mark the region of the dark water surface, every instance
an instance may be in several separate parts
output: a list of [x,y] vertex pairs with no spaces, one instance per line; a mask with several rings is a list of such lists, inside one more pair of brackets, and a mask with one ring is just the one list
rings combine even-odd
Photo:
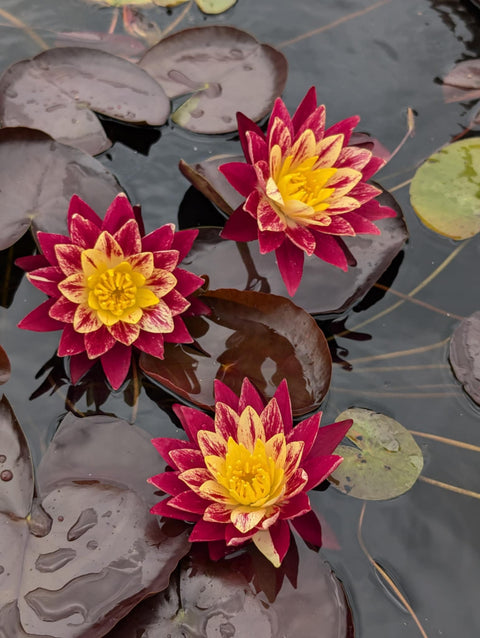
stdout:
[[[329,124],[353,114],[361,115],[360,129],[371,133],[393,150],[406,131],[406,107],[416,110],[416,133],[377,178],[389,190],[411,178],[418,163],[462,131],[472,116],[473,103],[443,104],[439,80],[456,61],[479,56],[480,14],[468,1],[389,0],[375,4],[367,0],[240,0],[227,14],[205,18],[194,6],[180,25],[231,24],[251,32],[261,40],[280,47],[289,60],[289,75],[283,99],[292,111],[311,85],[316,85],[320,102],[326,103]],[[345,327],[369,335],[364,341],[338,337],[339,354],[350,366],[334,365],[333,381],[325,409],[324,423],[332,422],[339,412],[351,406],[367,407],[388,414],[410,429],[480,445],[479,408],[463,393],[448,365],[448,339],[460,318],[479,310],[478,281],[480,243],[476,236],[414,297],[433,308],[415,304],[389,292],[363,310],[350,311]],[[362,536],[371,554],[396,582],[414,609],[429,638],[437,636],[471,638],[480,635],[480,607],[478,603],[480,503],[471,496],[454,493],[420,480],[408,494],[391,501],[367,504]],[[147,231],[165,222],[177,221],[179,205],[189,186],[176,167],[181,157],[191,164],[214,154],[239,152],[234,136],[196,136],[171,125],[162,127],[160,138],[145,155],[119,142],[98,159],[115,174],[133,202],[142,204]],[[357,636],[364,638],[415,638],[421,634],[410,615],[392,596],[376,574],[358,544],[357,529],[362,503],[331,488],[313,494],[312,502],[332,528],[342,549],[322,551],[344,585],[351,600]],[[55,352],[59,334],[18,331],[16,323],[45,298],[24,279],[9,310],[0,309],[0,340],[12,362],[12,377],[4,389],[27,436],[38,463],[64,411],[66,385],[50,397],[47,393],[31,401],[29,397],[42,381],[33,377]],[[1,7],[37,30],[52,45],[55,31],[107,30],[113,10],[77,0],[1,0]],[[461,244],[433,234],[418,221],[409,205],[408,184],[393,192],[405,214],[411,237],[391,288],[407,294],[433,273]],[[418,437],[425,459],[424,476],[480,494],[479,454]],[[39,52],[38,46],[21,30],[10,27],[0,15],[0,68]],[[143,391],[139,400],[136,423],[156,436],[177,436],[178,429]],[[117,392],[102,406],[102,410],[129,419],[132,411]],[[144,11],[163,28],[181,12],[179,7],[170,15],[162,8]],[[86,411],[85,397],[77,405]]]

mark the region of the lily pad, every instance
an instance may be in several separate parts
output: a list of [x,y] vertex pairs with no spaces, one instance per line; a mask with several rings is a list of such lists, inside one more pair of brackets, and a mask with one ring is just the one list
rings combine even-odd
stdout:
[[[397,217],[378,220],[377,224],[381,231],[381,235],[366,235],[345,238],[345,243],[358,263],[345,272],[313,256],[305,258],[303,278],[293,299],[295,303],[314,315],[341,313],[359,300],[372,286],[388,267],[408,237],[406,226],[399,206],[390,194],[384,192],[379,198],[380,202],[395,209],[398,213]],[[241,290],[253,290],[281,295],[288,295],[277,266],[274,253],[260,254],[257,241],[238,243],[220,238],[221,228],[200,228],[198,237],[184,263],[189,270],[199,275],[208,273],[211,288],[235,288]]]
[[259,43],[256,38],[244,31],[230,26],[212,25],[201,27],[192,27],[170,35],[151,48],[138,64],[160,83],[170,98],[192,94],[172,115],[172,120],[184,128],[197,133],[226,133],[237,130],[236,113],[240,111],[255,121],[260,119],[271,111],[274,101],[283,91],[287,76],[287,63],[284,55],[269,45]]
[[3,384],[7,382],[10,376],[11,372],[11,367],[9,359],[5,351],[1,345],[0,347],[0,384]]
[[[185,532],[168,535],[161,530],[155,517],[148,512],[153,496],[145,481],[152,471],[158,471],[158,461],[146,434],[123,421],[107,417],[88,417],[80,419],[70,415],[63,421],[40,465],[38,475],[41,500],[32,500],[33,482],[30,457],[24,437],[5,398],[1,405],[1,440],[12,477],[8,482],[10,492],[3,487],[0,493],[0,625],[0,636],[39,636],[43,638],[101,638],[143,598],[164,589],[174,568],[190,547]],[[138,458],[142,459],[142,471],[138,471]]]
[[456,377],[462,383],[465,390],[474,401],[480,405],[480,312],[477,312],[463,320],[455,330],[450,341],[450,350],[449,355],[451,364]]
[[427,227],[442,235],[455,239],[465,239],[480,232],[480,138],[461,139],[449,145],[429,157],[417,171],[410,186],[410,195],[412,206],[420,219]]
[[66,219],[70,198],[75,193],[88,202],[91,207],[97,210],[105,210],[121,189],[112,174],[99,162],[83,151],[56,142],[46,133],[22,127],[0,129],[0,163],[2,167],[0,174],[0,205],[2,212],[2,223],[0,227],[0,250],[7,248],[16,242],[31,226],[35,233],[39,230],[61,234],[67,231]]
[[[175,573],[167,590],[140,605],[108,635],[112,638],[130,638],[135,635],[150,638],[170,637],[175,638],[219,637],[228,638],[291,638],[319,636],[323,638],[353,638],[354,633],[349,607],[341,584],[320,556],[302,545],[291,556],[287,555],[285,562],[290,562],[289,571],[285,575],[283,566],[276,570],[263,559],[247,551],[235,558],[212,562],[197,553],[183,561],[180,571]],[[282,586],[275,591],[277,582]]]
[[198,348],[186,345],[166,344],[165,358],[161,360],[144,353],[140,354],[140,366],[144,372],[171,391],[205,409],[214,409],[213,382],[217,377],[239,395],[243,378],[247,376],[267,399],[272,397],[282,378],[287,379],[292,400],[293,413],[297,416],[313,411],[319,407],[328,390],[331,376],[331,358],[325,337],[313,318],[287,298],[255,292],[224,289],[209,292],[199,298],[211,308],[208,316],[186,318],[187,326]]
[[445,102],[450,103],[448,102],[466,101],[480,98],[480,59],[473,59],[465,60],[455,65],[447,75],[443,79],[443,93]]
[[82,47],[61,47],[44,51],[32,59],[19,61],[7,69],[0,79],[0,120],[5,127],[26,126],[45,131],[58,141],[78,147],[93,155],[103,152],[111,145],[93,111],[127,122],[160,125],[166,121],[170,112],[170,103],[163,90],[153,78],[135,64],[101,50]]
[[352,419],[353,424],[346,436],[355,446],[339,445],[334,451],[345,459],[329,478],[332,484],[342,492],[358,498],[370,500],[381,500],[394,498],[408,491],[416,481],[423,468],[423,455],[411,434],[395,420],[385,415],[361,408],[351,408],[341,413],[337,420]]

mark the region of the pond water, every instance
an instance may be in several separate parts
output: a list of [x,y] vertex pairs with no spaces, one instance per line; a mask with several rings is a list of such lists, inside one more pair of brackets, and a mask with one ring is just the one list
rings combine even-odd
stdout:
[[[480,445],[479,408],[469,399],[453,376],[448,361],[448,340],[460,319],[478,310],[478,269],[480,246],[477,236],[463,244],[440,236],[420,224],[409,203],[408,182],[423,159],[464,131],[474,112],[474,102],[444,104],[439,79],[458,61],[479,56],[480,11],[467,1],[385,0],[375,3],[368,0],[277,0],[269,2],[239,0],[232,9],[218,16],[204,16],[194,5],[177,28],[207,24],[232,24],[279,48],[288,58],[289,72],[283,99],[292,112],[309,87],[315,84],[320,101],[326,105],[330,124],[355,113],[361,116],[360,130],[368,131],[392,151],[405,134],[407,107],[415,111],[415,133],[375,179],[393,193],[403,210],[411,236],[407,245],[388,273],[389,292],[378,288],[344,316],[346,333],[337,336],[331,389],[324,407],[324,423],[333,422],[339,413],[351,406],[369,408],[387,414],[411,430]],[[361,536],[372,557],[390,576],[412,606],[426,636],[477,636],[480,631],[480,609],[476,602],[480,569],[478,452],[416,436],[426,461],[421,477],[409,492],[391,501],[367,502]],[[178,212],[189,186],[177,168],[180,157],[192,164],[214,154],[239,153],[236,135],[201,136],[189,133],[169,123],[156,134],[133,127],[117,126],[118,142],[98,159],[115,175],[133,202],[141,204],[147,231],[170,220],[178,223]],[[373,567],[360,546],[357,533],[363,503],[330,488],[312,493],[312,503],[336,536],[339,549],[322,548],[321,552],[343,584],[352,609],[355,636],[366,638],[414,638],[423,635],[412,616]],[[58,335],[17,330],[17,322],[45,298],[23,278],[9,309],[0,309],[0,341],[9,355],[13,374],[4,389],[27,436],[36,464],[40,461],[65,409],[66,386],[31,397],[47,374],[35,375],[55,353]],[[56,1],[3,0],[0,7],[34,29],[51,46],[59,31],[107,31],[114,9],[78,0]],[[157,409],[170,403],[168,395],[153,389],[140,395],[134,422],[154,436],[181,436],[168,411]],[[0,13],[0,69],[39,52],[38,44],[23,30],[14,26]],[[133,410],[116,391],[98,411],[130,419]],[[182,6],[170,11],[154,6],[142,12],[163,29],[181,13]],[[196,223],[210,224],[212,211],[199,205]],[[75,405],[83,414],[97,411],[84,395]],[[472,492],[459,494],[424,480],[431,479]],[[329,322],[320,322],[328,334],[336,329]],[[139,638],[143,633],[124,633],[129,638]],[[404,297],[425,282],[409,300]]]

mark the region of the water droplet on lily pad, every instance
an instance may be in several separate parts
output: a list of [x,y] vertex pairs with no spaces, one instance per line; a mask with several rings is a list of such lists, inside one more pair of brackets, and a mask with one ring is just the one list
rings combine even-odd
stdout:
[[351,408],[341,413],[336,420],[353,419],[353,424],[346,436],[354,445],[339,445],[335,452],[345,458],[341,464],[329,478],[334,487],[345,493],[358,498],[370,500],[381,500],[393,498],[406,492],[413,486],[423,467],[423,454],[407,429],[390,417],[367,409],[359,408]]
[[480,138],[476,137],[461,140],[447,146],[431,156],[418,169],[412,181],[410,189],[411,204],[420,220],[429,228],[442,235],[459,240],[473,236],[480,231]]

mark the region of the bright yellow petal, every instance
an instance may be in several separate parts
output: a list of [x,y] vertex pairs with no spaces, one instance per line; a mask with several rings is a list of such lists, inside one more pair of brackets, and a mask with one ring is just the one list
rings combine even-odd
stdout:
[[148,288],[142,288],[137,290],[136,299],[136,304],[141,308],[143,308],[156,305],[159,301],[159,298]]
[[252,539],[257,548],[274,566],[278,568],[281,563],[279,555],[274,546],[269,530],[261,531],[256,532],[253,536]]

